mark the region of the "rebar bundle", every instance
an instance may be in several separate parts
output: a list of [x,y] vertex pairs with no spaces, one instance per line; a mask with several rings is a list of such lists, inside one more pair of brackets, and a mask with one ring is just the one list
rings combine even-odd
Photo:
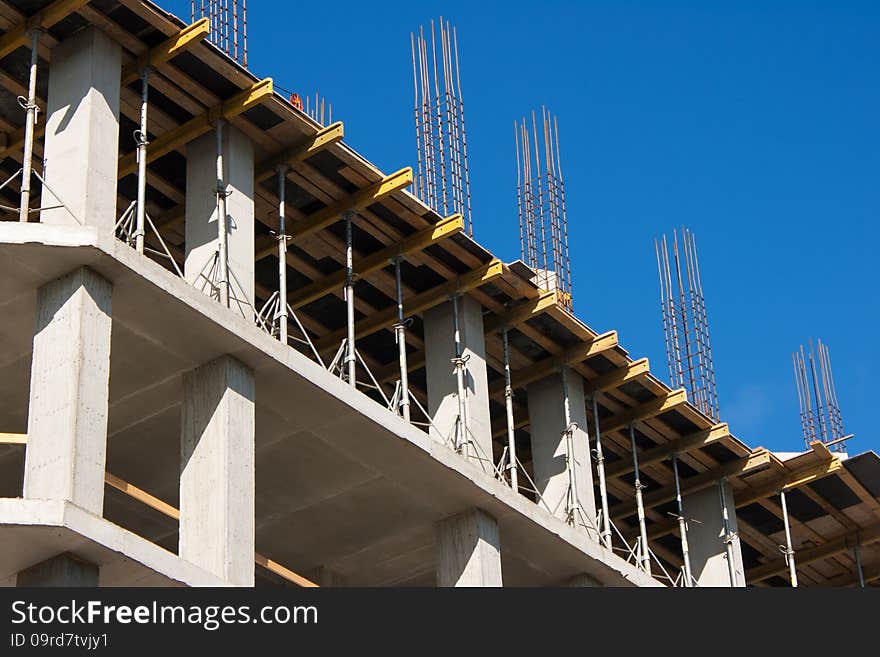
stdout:
[[709,417],[715,420],[719,418],[718,401],[705,302],[701,282],[695,236],[687,228],[682,228],[682,249],[680,254],[677,231],[673,230],[672,265],[666,236],[655,242],[660,284],[661,310],[665,335],[665,342],[670,381],[673,388],[684,388],[693,404]]
[[802,345],[792,356],[797,388],[803,437],[807,448],[814,442],[832,443],[829,448],[836,451],[845,451],[845,437],[841,414],[836,394],[828,347],[818,339],[816,351],[810,339],[807,353]]
[[548,110],[542,106],[542,123],[540,130],[534,110],[531,117],[531,130],[526,119],[515,121],[515,132],[517,159],[517,195],[520,226],[522,260],[539,273],[535,282],[540,288],[561,292],[559,302],[570,310],[572,306],[570,264],[564,188],[559,151],[558,123]]
[[420,26],[418,34],[411,33],[415,100],[414,108],[417,146],[418,171],[413,190],[424,202],[445,216],[455,213],[462,214],[468,235],[473,235],[464,111],[461,89],[457,37],[456,29],[441,17],[439,24],[439,36],[440,54],[438,58],[434,21],[430,25],[430,49],[424,27]]
[[210,33],[209,40],[244,67],[248,67],[247,36],[247,13],[246,0],[191,0],[191,17],[192,21],[207,17],[210,22]]

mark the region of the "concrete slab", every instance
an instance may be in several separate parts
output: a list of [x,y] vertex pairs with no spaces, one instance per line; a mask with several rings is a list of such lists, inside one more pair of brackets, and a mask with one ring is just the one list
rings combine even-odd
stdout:
[[[7,388],[9,398],[0,400],[0,431],[21,431],[21,405],[27,405],[27,376],[18,370],[29,367],[35,288],[79,266],[88,265],[114,284],[111,360],[108,470],[176,506],[177,502],[182,373],[227,353],[254,370],[256,393],[256,550],[301,573],[322,566],[340,573],[350,585],[434,585],[433,528],[436,522],[471,508],[481,508],[498,520],[505,586],[552,585],[585,572],[606,585],[660,586],[657,582],[474,465],[304,357],[113,238],[99,237],[93,229],[1,222],[0,227],[0,309],[3,313],[2,331],[11,338],[0,345],[0,380],[20,382]],[[167,546],[176,543],[175,525],[135,501],[108,492],[105,514],[134,532]],[[0,477],[14,470],[20,459],[14,452],[0,462]]]

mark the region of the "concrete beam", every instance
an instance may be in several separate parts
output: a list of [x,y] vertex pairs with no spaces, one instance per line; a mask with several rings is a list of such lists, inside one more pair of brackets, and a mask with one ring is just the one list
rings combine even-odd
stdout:
[[437,561],[436,581],[438,587],[502,587],[502,578],[500,540],[497,522],[490,515],[479,509],[474,509],[439,522],[436,527],[436,539]]
[[185,374],[181,437],[180,514],[179,553],[181,557],[222,578],[231,585],[250,586],[254,585],[255,477],[255,392],[253,371],[227,355]]
[[80,224],[96,226],[105,234],[113,234],[116,218],[121,52],[120,46],[94,27],[89,27],[60,42],[53,50],[49,78],[46,127],[44,141],[44,178],[47,184],[43,186],[41,206],[48,209],[42,211],[40,221],[49,224]]
[[67,500],[97,515],[102,514],[106,453],[111,336],[111,284],[84,266],[38,290],[28,413],[28,447],[25,460],[24,498]]

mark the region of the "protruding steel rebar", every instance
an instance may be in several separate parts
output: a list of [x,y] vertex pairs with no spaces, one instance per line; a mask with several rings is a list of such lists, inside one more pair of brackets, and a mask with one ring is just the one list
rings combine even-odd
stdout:
[[805,445],[808,449],[812,442],[819,441],[828,444],[830,450],[845,452],[845,442],[850,437],[845,434],[831,367],[830,354],[827,346],[819,339],[815,348],[811,338],[808,351],[802,346],[792,356],[799,404],[800,418]]
[[192,22],[206,16],[209,20],[211,30],[209,40],[244,67],[248,68],[247,17],[247,5],[246,0],[191,0],[191,16]]

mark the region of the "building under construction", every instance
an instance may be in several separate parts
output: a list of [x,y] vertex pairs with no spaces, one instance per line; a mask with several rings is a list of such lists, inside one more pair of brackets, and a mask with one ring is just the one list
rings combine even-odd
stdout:
[[[880,579],[880,459],[872,452],[846,458],[815,430],[805,452],[780,456],[735,437],[719,416],[712,373],[677,345],[675,390],[653,375],[646,359],[632,359],[614,331],[598,334],[571,311],[590,317],[587,303],[572,304],[558,125],[546,110],[517,124],[525,261],[504,263],[473,238],[457,33],[446,22],[412,35],[418,168],[383,173],[344,139],[343,122],[319,121],[248,70],[245,3],[193,3],[192,21],[178,19],[146,0],[1,0],[0,5],[0,210],[0,581],[12,585],[541,586],[865,586]],[[663,297],[664,314],[681,317],[680,282]]]

